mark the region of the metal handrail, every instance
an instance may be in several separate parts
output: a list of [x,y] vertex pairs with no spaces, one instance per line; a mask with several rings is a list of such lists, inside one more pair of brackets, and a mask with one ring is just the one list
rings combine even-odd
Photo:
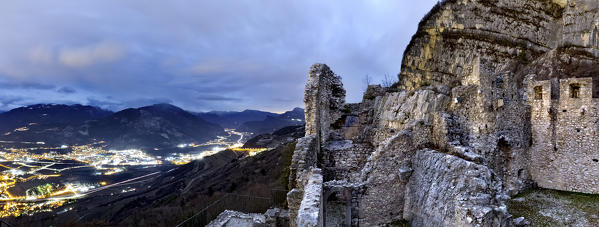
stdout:
[[0,227],[14,227],[14,226],[2,220],[0,220]]
[[[204,226],[214,219],[221,213],[226,210],[232,210],[250,213],[262,213],[273,206],[279,205],[283,206],[285,202],[287,190],[279,190],[273,189],[271,192],[271,198],[229,193],[224,195],[217,200],[205,207],[195,214],[176,225],[176,227],[187,226]],[[286,195],[278,196],[279,193],[283,193]]]

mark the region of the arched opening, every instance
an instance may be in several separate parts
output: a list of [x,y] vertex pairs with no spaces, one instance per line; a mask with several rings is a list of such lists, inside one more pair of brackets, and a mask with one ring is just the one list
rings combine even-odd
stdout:
[[519,169],[517,173],[518,177],[519,179],[520,177],[520,179],[524,177],[524,169]]
[[328,197],[326,201],[329,202],[334,201],[338,201],[339,199],[337,195],[338,192],[335,192],[331,193]]
[[511,147],[509,143],[506,139],[502,137],[502,138],[499,139],[497,145],[498,150],[502,152],[503,154],[508,155],[511,150]]
[[348,196],[348,191],[345,189],[333,189],[333,191],[328,191],[329,195],[325,194],[324,215],[323,220],[326,226],[349,226],[351,223],[351,192]]

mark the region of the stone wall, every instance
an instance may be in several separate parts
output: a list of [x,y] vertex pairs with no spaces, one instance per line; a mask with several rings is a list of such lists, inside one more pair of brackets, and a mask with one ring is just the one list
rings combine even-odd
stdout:
[[316,168],[311,168],[307,176],[307,181],[303,188],[304,194],[299,208],[297,217],[296,222],[298,226],[306,227],[310,227],[323,226],[323,198],[322,200],[323,192],[323,178],[320,169]]
[[506,208],[502,201],[508,196],[502,195],[501,181],[489,168],[451,155],[441,153],[426,149],[417,151],[412,160],[412,166],[414,170],[407,185],[404,218],[411,221],[412,226],[503,226],[507,224],[508,216]]
[[[502,201],[509,195],[514,195],[532,186],[533,181],[542,187],[599,194],[599,186],[593,182],[599,175],[598,139],[595,132],[599,128],[598,103],[593,97],[599,97],[598,76],[599,2],[590,0],[445,0],[436,6],[423,20],[404,54],[398,87],[369,86],[361,103],[344,104],[342,100],[345,94],[339,79],[326,65],[317,64],[312,67],[306,89],[306,132],[313,144],[297,149],[293,159],[291,180],[296,187],[289,194],[290,216],[296,215],[305,194],[306,177],[312,167],[321,168],[323,177],[322,217],[327,225],[377,226],[404,219],[416,226],[491,226],[508,225],[509,218]],[[569,87],[573,82],[580,85],[579,98],[572,98]],[[538,100],[534,88],[539,86],[540,95]]]
[[410,160],[414,150],[412,143],[412,131],[402,130],[398,134],[387,139],[382,147],[378,148],[369,158],[369,162],[361,172],[365,190],[359,201],[360,221],[360,226],[374,226],[392,222],[396,220],[403,220],[404,203],[406,186],[412,171]]
[[[528,90],[528,96],[531,107],[532,146],[530,150],[530,169],[533,179],[539,186],[554,189],[590,193],[599,193],[599,183],[595,182],[599,175],[599,156],[596,152],[599,148],[599,137],[597,133],[599,117],[597,109],[599,105],[599,100],[592,98],[592,78],[572,78],[559,80],[559,99],[551,99],[551,81],[536,81],[530,84]],[[572,94],[576,89],[578,94]]]
[[328,140],[331,124],[339,117],[338,113],[345,100],[345,92],[339,76],[335,75],[327,65],[323,64],[315,64],[310,68],[308,81],[306,84],[304,101],[305,103],[306,135],[315,135],[318,137],[321,144],[325,144]]
[[323,226],[323,220],[322,189],[323,179],[322,172],[320,168],[321,165],[323,145],[327,144],[330,136],[331,126],[340,116],[341,107],[344,103],[345,93],[339,76],[335,75],[328,66],[321,64],[315,64],[310,68],[308,81],[306,85],[305,96],[306,137],[298,139],[290,167],[289,185],[291,189],[287,196],[291,226]]

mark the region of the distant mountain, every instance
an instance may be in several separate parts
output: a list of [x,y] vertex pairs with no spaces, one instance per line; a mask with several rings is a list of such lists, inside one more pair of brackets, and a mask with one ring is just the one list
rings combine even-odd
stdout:
[[239,112],[231,112],[215,111],[196,114],[200,117],[210,122],[221,125],[223,127],[236,129],[240,131],[249,132],[260,134],[265,133],[271,133],[278,129],[288,126],[303,125],[304,123],[304,109],[300,108],[295,108],[282,114],[253,110],[247,110]]
[[288,111],[280,115],[282,119],[283,118],[292,120],[297,119],[304,121],[305,116],[304,109],[297,107],[290,111]]
[[244,123],[250,121],[258,121],[266,119],[267,116],[276,115],[276,113],[272,113],[263,111],[253,110],[245,110],[240,112],[226,111],[216,111],[201,113],[196,114],[207,121],[220,125],[226,128],[237,128]]
[[151,147],[170,146],[182,143],[203,142],[214,138],[219,135],[224,135],[224,129],[216,124],[210,123],[197,116],[186,111],[178,107],[168,104],[155,104],[157,105],[148,106],[135,109],[133,108],[123,110],[116,113],[111,116],[98,121],[91,122],[86,125],[89,134],[93,137],[109,141],[115,146],[125,147],[131,144]]
[[80,105],[46,104],[38,104],[29,106],[17,108],[0,114],[0,133],[5,133],[21,127],[26,127],[32,125],[50,125],[79,124],[89,120],[94,120],[103,118],[111,115],[113,112],[101,109],[97,107]]
[[207,141],[225,133],[222,127],[204,120],[197,116],[175,106],[167,104],[160,104],[138,108],[126,109],[115,113],[91,106],[71,105],[51,105],[42,104],[19,108],[0,114],[0,140],[36,142],[41,141],[49,145],[72,144],[80,144],[89,143],[95,140],[104,140],[112,147],[152,147],[173,146],[180,143],[201,142]]
[[277,130],[287,126],[296,126],[305,124],[304,109],[298,108],[293,109],[282,114],[275,114],[268,116],[263,120],[257,121],[250,121],[246,122],[239,126],[239,131],[251,132],[256,134],[271,133]]

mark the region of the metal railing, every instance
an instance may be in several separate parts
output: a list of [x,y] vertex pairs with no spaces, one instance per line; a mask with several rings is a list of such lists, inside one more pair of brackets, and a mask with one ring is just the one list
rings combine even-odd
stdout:
[[232,194],[226,194],[216,201],[210,204],[192,216],[177,225],[177,227],[188,227],[204,226],[208,224],[213,220],[221,213],[226,210],[232,210],[247,213],[263,213],[270,208],[277,206],[281,207],[285,206],[287,190],[271,190],[271,197],[258,197],[246,195]]
[[8,224],[8,223],[1,220],[0,221],[0,227],[13,227],[13,225]]

